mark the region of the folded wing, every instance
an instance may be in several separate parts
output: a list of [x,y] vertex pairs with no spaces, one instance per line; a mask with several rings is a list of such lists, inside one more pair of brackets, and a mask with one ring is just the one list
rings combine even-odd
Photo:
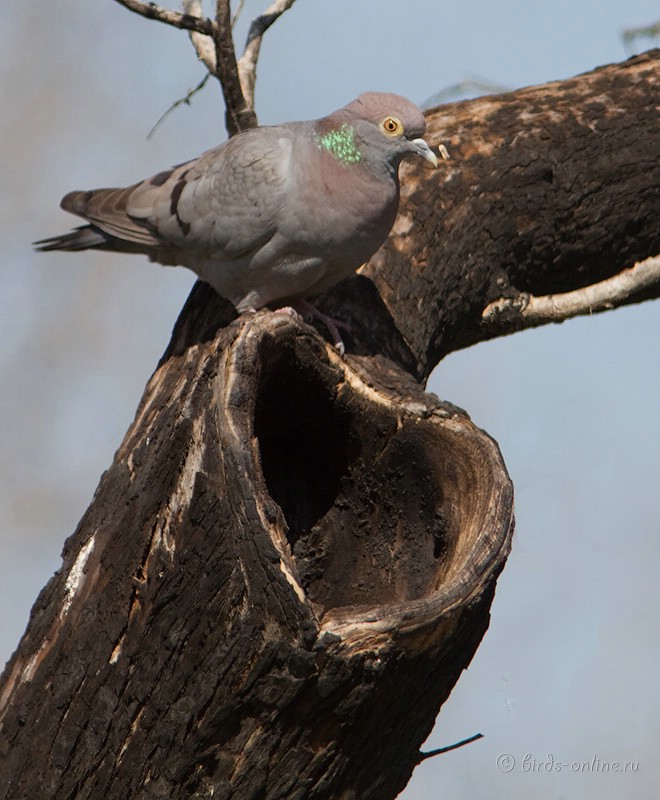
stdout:
[[70,192],[61,201],[62,208],[87,220],[90,224],[67,234],[38,242],[43,250],[61,249],[78,250],[93,247],[144,252],[159,261],[159,250],[167,254],[167,263],[188,263],[191,258],[212,256],[221,260],[232,260],[257,250],[275,234],[290,174],[292,138],[285,126],[249,130],[199,157],[126,188],[115,188]]

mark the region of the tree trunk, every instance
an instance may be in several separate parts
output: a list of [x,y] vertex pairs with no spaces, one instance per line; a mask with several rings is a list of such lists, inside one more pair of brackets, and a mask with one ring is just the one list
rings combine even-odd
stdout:
[[[202,283],[195,286],[130,428],[81,523],[64,548],[64,564],[37,599],[25,637],[5,670],[0,688],[0,774],[7,798],[325,798],[391,799],[406,785],[435,717],[486,631],[495,584],[511,546],[513,492],[497,446],[464,412],[423,392],[423,382],[443,354],[523,326],[523,309],[532,295],[575,291],[607,279],[659,251],[657,51],[573,80],[439,108],[429,116],[430,140],[446,143],[453,160],[434,179],[410,166],[402,179],[406,192],[392,238],[364,271],[323,297],[323,307],[352,323],[343,359],[306,324],[265,311],[230,322],[227,306]],[[647,285],[625,302],[658,296],[660,288]],[[501,314],[485,313],[497,301],[509,303]]]

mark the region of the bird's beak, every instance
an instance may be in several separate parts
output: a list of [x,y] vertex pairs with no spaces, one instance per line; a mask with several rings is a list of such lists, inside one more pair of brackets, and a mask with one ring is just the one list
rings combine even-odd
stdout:
[[433,152],[427,142],[423,138],[418,138],[411,140],[411,144],[415,146],[414,153],[420,156],[432,165],[433,169],[438,167],[438,161],[437,157]]

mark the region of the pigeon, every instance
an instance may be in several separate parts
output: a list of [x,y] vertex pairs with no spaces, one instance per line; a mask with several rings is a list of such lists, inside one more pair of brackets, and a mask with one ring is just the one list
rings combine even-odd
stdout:
[[[425,119],[419,108],[404,97],[391,93],[367,92],[335,112],[317,120],[258,127],[240,133],[198,157],[128,187],[69,192],[61,201],[61,208],[88,221],[69,233],[34,242],[39,251],[92,249],[146,254],[152,262],[187,267],[233,304],[239,314],[274,305],[289,309],[315,310],[307,301],[352,274],[377,251],[393,227],[399,204],[399,164],[407,155],[419,156],[435,168],[439,160],[424,139]],[[342,337],[324,318],[338,347]]]

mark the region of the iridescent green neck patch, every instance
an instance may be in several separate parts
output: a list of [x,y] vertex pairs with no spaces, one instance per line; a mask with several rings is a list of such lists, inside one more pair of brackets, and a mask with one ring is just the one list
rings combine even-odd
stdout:
[[345,123],[337,129],[332,130],[324,134],[316,134],[315,138],[319,147],[329,152],[344,165],[349,165],[359,163],[362,159],[362,155],[355,141],[355,135],[354,130],[349,124]]

